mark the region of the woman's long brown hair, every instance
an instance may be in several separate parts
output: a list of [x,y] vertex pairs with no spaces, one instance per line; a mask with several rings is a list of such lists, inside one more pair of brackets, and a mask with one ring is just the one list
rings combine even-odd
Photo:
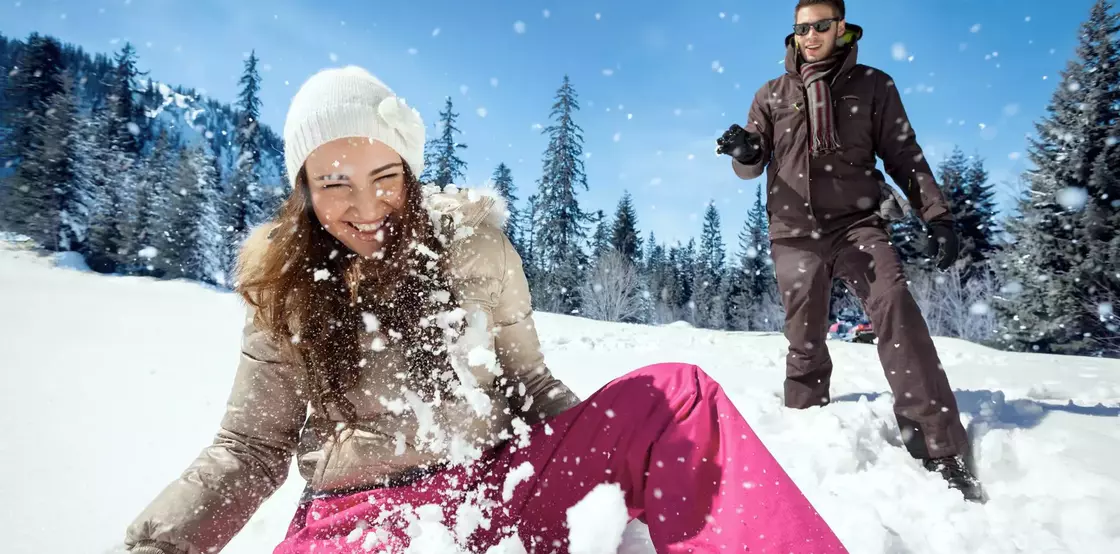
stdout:
[[386,347],[403,352],[407,368],[387,369],[386,379],[402,373],[410,387],[422,396],[432,397],[452,388],[454,374],[448,359],[444,331],[433,318],[453,309],[444,248],[423,205],[420,183],[406,164],[404,170],[406,204],[403,210],[393,213],[386,222],[389,235],[378,259],[365,259],[349,250],[323,227],[313,212],[305,170],[299,172],[294,190],[282,206],[262,259],[240,263],[237,291],[256,311],[256,325],[280,343],[291,343],[298,352],[306,369],[312,402],[321,410],[333,405],[350,423],[357,418],[353,404],[343,395],[356,385],[361,368],[373,360],[363,360],[363,347],[372,344],[379,329]]

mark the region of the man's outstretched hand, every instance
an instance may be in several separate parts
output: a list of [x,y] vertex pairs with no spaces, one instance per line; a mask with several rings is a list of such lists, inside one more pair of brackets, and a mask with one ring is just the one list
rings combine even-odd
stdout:
[[943,271],[949,268],[956,262],[959,255],[960,241],[954,230],[953,223],[948,221],[936,221],[927,225],[928,231],[926,239],[926,255],[936,261],[938,269]]
[[759,136],[746,130],[737,124],[732,124],[728,130],[718,139],[716,153],[722,155],[728,155],[745,165],[757,163],[761,157],[761,140]]

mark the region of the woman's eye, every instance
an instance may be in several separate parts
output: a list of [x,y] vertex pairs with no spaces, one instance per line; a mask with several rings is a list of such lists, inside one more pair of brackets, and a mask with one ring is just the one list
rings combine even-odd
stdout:
[[341,182],[337,182],[335,183],[328,183],[324,184],[322,188],[324,189],[328,189],[347,186],[349,185],[346,183]]

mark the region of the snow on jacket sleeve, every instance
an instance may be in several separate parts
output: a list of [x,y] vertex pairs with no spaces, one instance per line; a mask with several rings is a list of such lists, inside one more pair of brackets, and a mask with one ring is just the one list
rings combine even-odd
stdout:
[[939,187],[923,152],[917,141],[896,85],[892,78],[884,72],[878,71],[875,98],[877,104],[873,112],[873,123],[875,131],[876,154],[884,161],[884,168],[896,184],[904,191],[913,209],[926,223],[951,217],[948,204]]
[[240,361],[222,422],[213,443],[204,449],[180,477],[171,483],[148,505],[127,530],[126,543],[130,547],[153,542],[168,544],[186,554],[219,552],[249,520],[264,500],[270,497],[286,480],[307,409],[302,373],[285,361],[279,349],[264,333],[256,328],[250,312],[243,333]]
[[493,341],[490,345],[507,383],[502,386],[503,391],[511,391],[511,409],[527,423],[532,424],[562,412],[578,403],[578,399],[566,385],[554,377],[544,361],[532,313],[531,296],[520,257],[503,231],[489,224],[481,224],[474,228],[472,236],[461,241],[452,252],[452,267],[459,285],[457,295],[462,306],[468,310],[477,305],[487,315]]
[[525,387],[520,395],[524,403],[514,407],[528,424],[532,424],[556,415],[579,403],[579,398],[560,380],[556,378],[545,364],[532,312],[530,291],[520,257],[507,237],[502,233],[501,238],[505,272],[502,290],[494,314],[497,333],[495,341],[496,353],[507,374],[512,374],[518,388]]
[[757,134],[761,140],[761,156],[756,163],[747,165],[739,162],[733,158],[731,163],[734,171],[740,178],[747,180],[759,177],[763,172],[771,157],[773,146],[773,127],[769,113],[769,99],[767,95],[769,84],[761,87],[756,93],[748,112],[748,121],[744,128],[749,132]]

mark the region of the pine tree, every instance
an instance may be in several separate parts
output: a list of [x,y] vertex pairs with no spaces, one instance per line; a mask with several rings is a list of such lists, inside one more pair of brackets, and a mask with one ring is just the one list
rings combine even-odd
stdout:
[[1120,355],[1116,331],[1110,328],[1107,306],[1119,296],[1120,282],[1107,255],[1114,252],[1115,218],[1100,216],[1116,212],[1116,173],[1109,173],[1116,128],[1120,103],[1120,63],[1116,40],[1120,19],[1110,2],[1098,0],[1080,31],[1076,58],[1069,62],[1047,108],[1047,114],[1036,126],[1039,135],[1031,140],[1029,155],[1035,169],[1026,174],[1030,187],[1018,204],[1019,217],[1006,222],[1013,241],[1000,258],[999,268],[1005,289],[995,306],[1004,327],[1004,337],[1012,349],[1058,353]]
[[160,276],[173,264],[159,246],[167,242],[167,234],[173,230],[168,226],[172,209],[173,189],[168,186],[169,177],[176,174],[178,150],[174,147],[167,130],[163,128],[158,135],[150,156],[137,167],[136,200],[126,233],[130,241],[129,251],[138,257],[133,260],[133,267],[141,274]]
[[576,92],[566,75],[558,91],[550,115],[552,122],[543,132],[549,136],[549,144],[544,154],[542,175],[538,181],[540,220],[536,239],[543,285],[538,297],[546,310],[570,314],[580,307],[579,290],[588,262],[584,247],[586,239],[586,227],[593,219],[579,207],[577,189],[588,189],[584,170],[582,129],[574,122],[573,115],[579,108]]
[[651,231],[645,242],[646,246],[646,251],[642,265],[646,292],[648,293],[648,305],[644,307],[645,322],[657,324],[668,323],[672,321],[666,300],[669,285],[667,267],[668,262],[664,245],[658,243],[655,234]]
[[456,140],[456,135],[461,133],[455,124],[459,114],[454,112],[451,98],[447,97],[444,109],[439,114],[440,119],[439,134],[428,142],[425,149],[425,169],[421,177],[422,181],[434,184],[442,190],[447,186],[464,177],[467,165],[457,154],[458,149],[467,149],[466,145]]
[[77,107],[78,97],[71,97],[74,119],[69,140],[70,158],[73,170],[69,184],[62,189],[66,191],[62,201],[60,249],[75,251],[83,255],[88,255],[92,218],[97,209],[97,190],[102,184],[105,177],[102,173],[101,153],[98,149],[97,129],[92,118],[79,116]]
[[693,301],[696,285],[695,281],[696,273],[696,240],[691,238],[685,247],[679,249],[674,266],[677,284],[674,305],[679,311],[680,319],[696,325],[696,306]]
[[22,232],[29,228],[32,219],[47,216],[39,212],[51,204],[51,199],[44,198],[42,166],[20,169],[21,162],[31,156],[33,151],[42,148],[42,119],[49,108],[50,103],[63,89],[61,46],[55,39],[32,33],[21,53],[15,69],[9,77],[5,97],[6,107],[1,113],[0,126],[8,129],[5,140],[0,143],[0,159],[4,160],[4,166],[15,166],[15,174],[0,184],[0,220],[6,228]]
[[963,175],[967,196],[966,200],[971,209],[968,233],[972,236],[971,241],[974,247],[973,256],[973,263],[978,265],[986,263],[998,250],[997,232],[999,232],[997,207],[992,183],[988,182],[989,176],[982,158],[975,154]]
[[532,295],[536,304],[537,293],[543,286],[540,281],[540,262],[539,249],[536,240],[540,215],[540,206],[538,194],[532,194],[527,199],[527,208],[523,214],[521,223],[522,235],[521,243],[524,250],[522,254],[523,265]]
[[120,98],[112,95],[104,107],[94,110],[91,125],[100,141],[94,146],[97,157],[94,172],[94,209],[92,214],[87,261],[92,270],[104,273],[128,272],[132,270],[134,237],[136,227],[132,219],[135,214],[140,177],[140,168],[134,155],[125,151],[113,129],[118,128],[117,118],[118,108],[114,105]]
[[710,202],[705,212],[700,244],[695,269],[695,286],[692,298],[696,311],[696,324],[706,328],[717,329],[724,328],[726,312],[721,294],[725,269],[725,251],[720,228],[720,217],[714,202]]
[[213,161],[201,146],[180,150],[176,166],[171,205],[169,213],[169,229],[160,248],[162,258],[168,265],[165,277],[191,279],[225,286],[225,280],[221,273],[222,238],[219,208],[221,198]]
[[142,149],[140,137],[145,120],[142,106],[135,101],[134,93],[137,89],[137,79],[141,74],[136,66],[136,53],[131,43],[127,42],[115,59],[115,67],[110,94],[112,110],[110,118],[111,124],[109,131],[115,146],[125,153],[134,157],[138,156]]
[[231,193],[228,225],[233,229],[233,241],[240,242],[247,235],[248,231],[263,221],[262,196],[259,173],[261,161],[261,153],[259,135],[259,122],[261,103],[259,97],[261,79],[257,67],[259,60],[253,51],[245,62],[243,74],[239,82],[242,88],[239,94],[236,135],[235,139],[238,153],[236,168],[231,184]]
[[610,230],[611,224],[602,209],[595,212],[594,220],[596,224],[595,231],[591,239],[591,251],[593,259],[598,259],[613,249]]
[[492,179],[495,189],[505,201],[508,213],[503,231],[507,234],[519,254],[524,258],[525,252],[522,243],[523,232],[522,227],[522,217],[516,205],[518,198],[514,195],[515,188],[510,168],[504,163],[500,163],[495,170]]
[[776,280],[770,260],[767,216],[762,197],[762,186],[756,190],[756,200],[745,221],[743,230],[739,236],[739,253],[738,268],[728,288],[728,322],[732,329],[746,331],[774,330],[781,322],[774,319],[779,307]]
[[983,270],[982,265],[995,249],[994,238],[994,206],[991,188],[987,181],[987,173],[981,159],[975,157],[970,160],[959,148],[955,148],[950,157],[941,163],[939,180],[951,208],[955,229],[961,241],[959,259],[966,279]]
[[82,169],[78,164],[78,124],[77,99],[74,95],[72,80],[67,73],[59,75],[63,88],[49,99],[44,113],[29,130],[30,148],[17,168],[14,181],[20,188],[20,207],[25,213],[20,229],[43,247],[51,251],[69,250],[72,244],[85,239],[82,230],[87,203],[84,195],[89,189],[82,186]]
[[922,221],[914,212],[909,212],[902,220],[893,222],[889,227],[891,243],[898,253],[903,265],[909,274],[919,271],[928,271],[933,267],[925,253],[925,227]]
[[641,259],[642,240],[637,229],[637,216],[632,201],[632,197],[628,191],[624,191],[623,195],[616,209],[610,241],[613,248],[624,256],[634,267],[639,267]]

